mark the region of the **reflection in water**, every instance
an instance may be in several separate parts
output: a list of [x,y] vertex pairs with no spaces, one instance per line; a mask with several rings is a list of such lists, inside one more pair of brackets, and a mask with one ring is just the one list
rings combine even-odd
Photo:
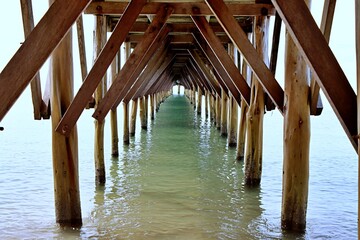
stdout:
[[259,189],[244,189],[242,182],[243,176],[242,163],[235,162],[235,149],[226,149],[226,138],[220,138],[216,129],[212,127],[210,121],[197,115],[192,109],[185,98],[176,96],[168,99],[167,104],[163,104],[154,124],[147,133],[142,133],[141,138],[128,146],[123,146],[123,150],[118,159],[111,159],[110,174],[106,188],[96,190],[93,212],[94,226],[98,236],[116,238],[149,239],[168,238],[177,236],[200,239],[236,239],[247,237],[256,236],[256,228],[262,213],[260,193]]

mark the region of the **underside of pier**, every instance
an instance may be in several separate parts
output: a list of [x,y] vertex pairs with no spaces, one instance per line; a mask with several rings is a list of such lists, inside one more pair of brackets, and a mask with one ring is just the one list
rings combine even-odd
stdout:
[[[55,201],[57,222],[61,225],[81,226],[81,216],[78,178],[77,139],[76,123],[83,111],[92,107],[95,120],[95,135],[94,153],[97,184],[105,184],[104,147],[104,119],[110,113],[112,134],[112,156],[118,156],[117,108],[121,102],[124,108],[124,125],[123,142],[129,144],[129,136],[134,135],[137,107],[139,108],[141,127],[147,129],[148,116],[152,119],[161,102],[176,85],[183,86],[186,94],[199,113],[205,110],[223,136],[227,136],[229,147],[237,147],[237,159],[245,161],[245,184],[255,188],[261,183],[263,118],[266,111],[279,111],[284,117],[284,141],[282,229],[304,231],[306,227],[306,213],[308,189],[309,167],[310,115],[321,115],[322,106],[319,91],[323,91],[356,152],[358,147],[358,105],[355,93],[328,44],[336,0],[325,0],[321,27],[317,25],[310,12],[311,0],[231,0],[195,0],[151,1],[143,0],[121,1],[62,0],[50,1],[49,9],[35,27],[31,0],[21,0],[22,14],[26,39],[14,56],[0,73],[0,122],[27,86],[31,85],[35,120],[52,118],[53,132],[53,154]],[[94,61],[91,68],[87,69],[85,44],[83,22],[83,14],[94,15],[96,22],[94,32]],[[72,63],[72,35],[70,30],[75,24],[77,28],[82,76],[80,89],[74,90]],[[285,76],[282,82],[275,78],[281,25],[286,27],[286,39]],[[50,56],[51,70],[48,86],[42,93],[38,71]],[[360,20],[357,19],[357,38],[360,33]],[[201,99],[205,99],[205,109],[201,109]],[[356,0],[357,18],[360,9]],[[271,20],[274,27],[270,29]],[[272,35],[271,46],[269,39]]]

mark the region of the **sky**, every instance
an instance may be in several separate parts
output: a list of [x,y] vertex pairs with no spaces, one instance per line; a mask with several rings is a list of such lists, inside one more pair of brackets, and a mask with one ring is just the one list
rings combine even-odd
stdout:
[[[336,5],[336,9],[330,41],[330,46],[354,89],[356,89],[355,46],[355,37],[354,0],[343,0]],[[0,27],[2,34],[0,41],[0,72],[18,49],[24,40],[23,29],[20,6],[20,1],[7,1],[6,11],[2,11],[0,15]],[[92,15],[84,15],[85,33],[85,42],[88,52],[87,58],[88,70],[90,69],[92,62],[92,49],[93,43],[92,38],[93,34],[94,18]],[[33,7],[35,24],[39,21],[48,8],[48,0],[33,0]],[[276,78],[282,86],[283,83],[284,47],[284,39],[282,38],[280,44],[278,67]],[[81,78],[80,65],[78,58],[77,42],[74,42],[73,53],[75,57],[74,64],[74,77],[76,82],[80,83]],[[312,0],[312,12],[316,20],[319,24],[321,17],[324,0]],[[45,64],[41,71],[42,86],[44,86],[47,75],[48,66]],[[27,102],[31,103],[30,93],[27,89],[19,99],[28,98]],[[76,29],[73,27],[73,37],[76,41]],[[283,25],[282,30],[282,37],[283,37],[285,28]]]

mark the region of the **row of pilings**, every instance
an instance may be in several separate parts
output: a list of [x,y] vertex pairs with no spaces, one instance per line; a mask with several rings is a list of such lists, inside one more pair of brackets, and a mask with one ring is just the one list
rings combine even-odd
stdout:
[[[288,35],[287,38],[287,56],[285,66],[284,148],[283,198],[282,203],[282,228],[304,231],[306,224],[306,215],[308,182],[309,140],[310,132],[307,76],[301,55]],[[240,65],[233,46],[229,43],[228,52],[251,87],[251,97],[249,105],[242,99],[239,107],[238,100],[233,97],[226,88],[221,88],[221,94],[212,93],[194,84],[192,89],[186,89],[185,93],[191,102],[195,104],[197,92],[197,112],[201,114],[202,96],[205,95],[205,114],[211,117],[222,136],[227,136],[229,147],[237,147],[237,160],[244,160],[245,168],[245,184],[252,187],[259,187],[261,180],[262,164],[263,122],[265,110],[265,92],[254,74],[250,74],[250,70],[245,61]],[[82,226],[78,177],[77,134],[75,127],[67,137],[54,131],[73,97],[71,38],[71,32],[64,39],[52,56],[52,99],[51,103],[53,127],[53,156],[56,220],[63,226]],[[123,141],[126,145],[131,141],[131,137],[135,132],[137,107],[139,110],[142,130],[147,128],[148,116],[152,119],[161,102],[170,94],[166,91],[123,101],[124,123]],[[104,121],[95,121],[95,139],[94,143],[95,177],[97,184],[104,185],[106,181],[105,176],[104,145]],[[268,17],[256,17],[253,34],[253,43],[262,59],[268,65],[268,35],[269,21]],[[97,16],[95,36],[95,58],[99,53],[106,40],[106,25],[102,16]],[[119,138],[117,134],[117,119],[116,108],[111,111],[112,147],[112,155],[116,157],[119,153],[118,146]],[[107,88],[107,80],[105,75],[94,96],[95,108],[102,99]],[[119,70],[119,63],[114,63],[111,79]],[[131,48],[125,44],[127,59]],[[240,121],[237,111],[240,106]]]
[[[309,87],[308,82],[307,66],[301,54],[288,34],[286,34],[285,83],[284,128],[283,188],[281,221],[283,229],[303,232],[306,228],[306,217],[308,193],[309,165],[310,125]],[[227,146],[236,148],[236,159],[244,162],[244,184],[249,187],[254,188],[260,187],[262,171],[263,151],[263,124],[265,111],[269,100],[262,86],[245,61],[241,61],[237,51],[232,44],[228,44],[228,53],[240,71],[251,87],[251,97],[249,106],[242,98],[240,105],[227,89],[221,88],[221,95],[195,84],[190,88],[184,90],[185,94],[199,115],[204,111],[205,117],[209,117],[222,136],[227,138]],[[254,45],[264,62],[269,66],[268,49],[268,37],[269,19],[265,17],[255,17],[252,40]],[[211,69],[212,76],[216,78]]]

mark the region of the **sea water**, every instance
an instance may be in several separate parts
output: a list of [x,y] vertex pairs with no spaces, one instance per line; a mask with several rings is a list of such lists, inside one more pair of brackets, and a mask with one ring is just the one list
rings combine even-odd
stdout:
[[20,99],[1,123],[5,130],[0,133],[0,239],[7,239],[221,239],[357,239],[357,156],[355,152],[331,110],[327,108],[320,117],[312,117],[312,130],[310,160],[310,177],[306,232],[302,235],[281,231],[282,157],[283,118],[277,111],[266,113],[264,121],[264,138],[263,171],[261,186],[257,188],[244,187],[244,163],[235,160],[237,150],[227,147],[227,139],[222,137],[212,122],[204,114],[198,115],[185,96],[176,92],[161,105],[153,122],[149,118],[148,131],[142,130],[137,121],[137,132],[128,145],[122,145],[122,111],[119,107],[118,116],[120,141],[119,145],[120,155],[116,158],[111,157],[109,122],[107,120],[105,133],[106,185],[101,187],[95,185],[93,148],[94,140],[93,121],[90,110],[85,111],[78,121],[80,189],[83,224],[82,229],[60,229],[55,221],[51,151],[51,121],[33,121],[30,106]]

